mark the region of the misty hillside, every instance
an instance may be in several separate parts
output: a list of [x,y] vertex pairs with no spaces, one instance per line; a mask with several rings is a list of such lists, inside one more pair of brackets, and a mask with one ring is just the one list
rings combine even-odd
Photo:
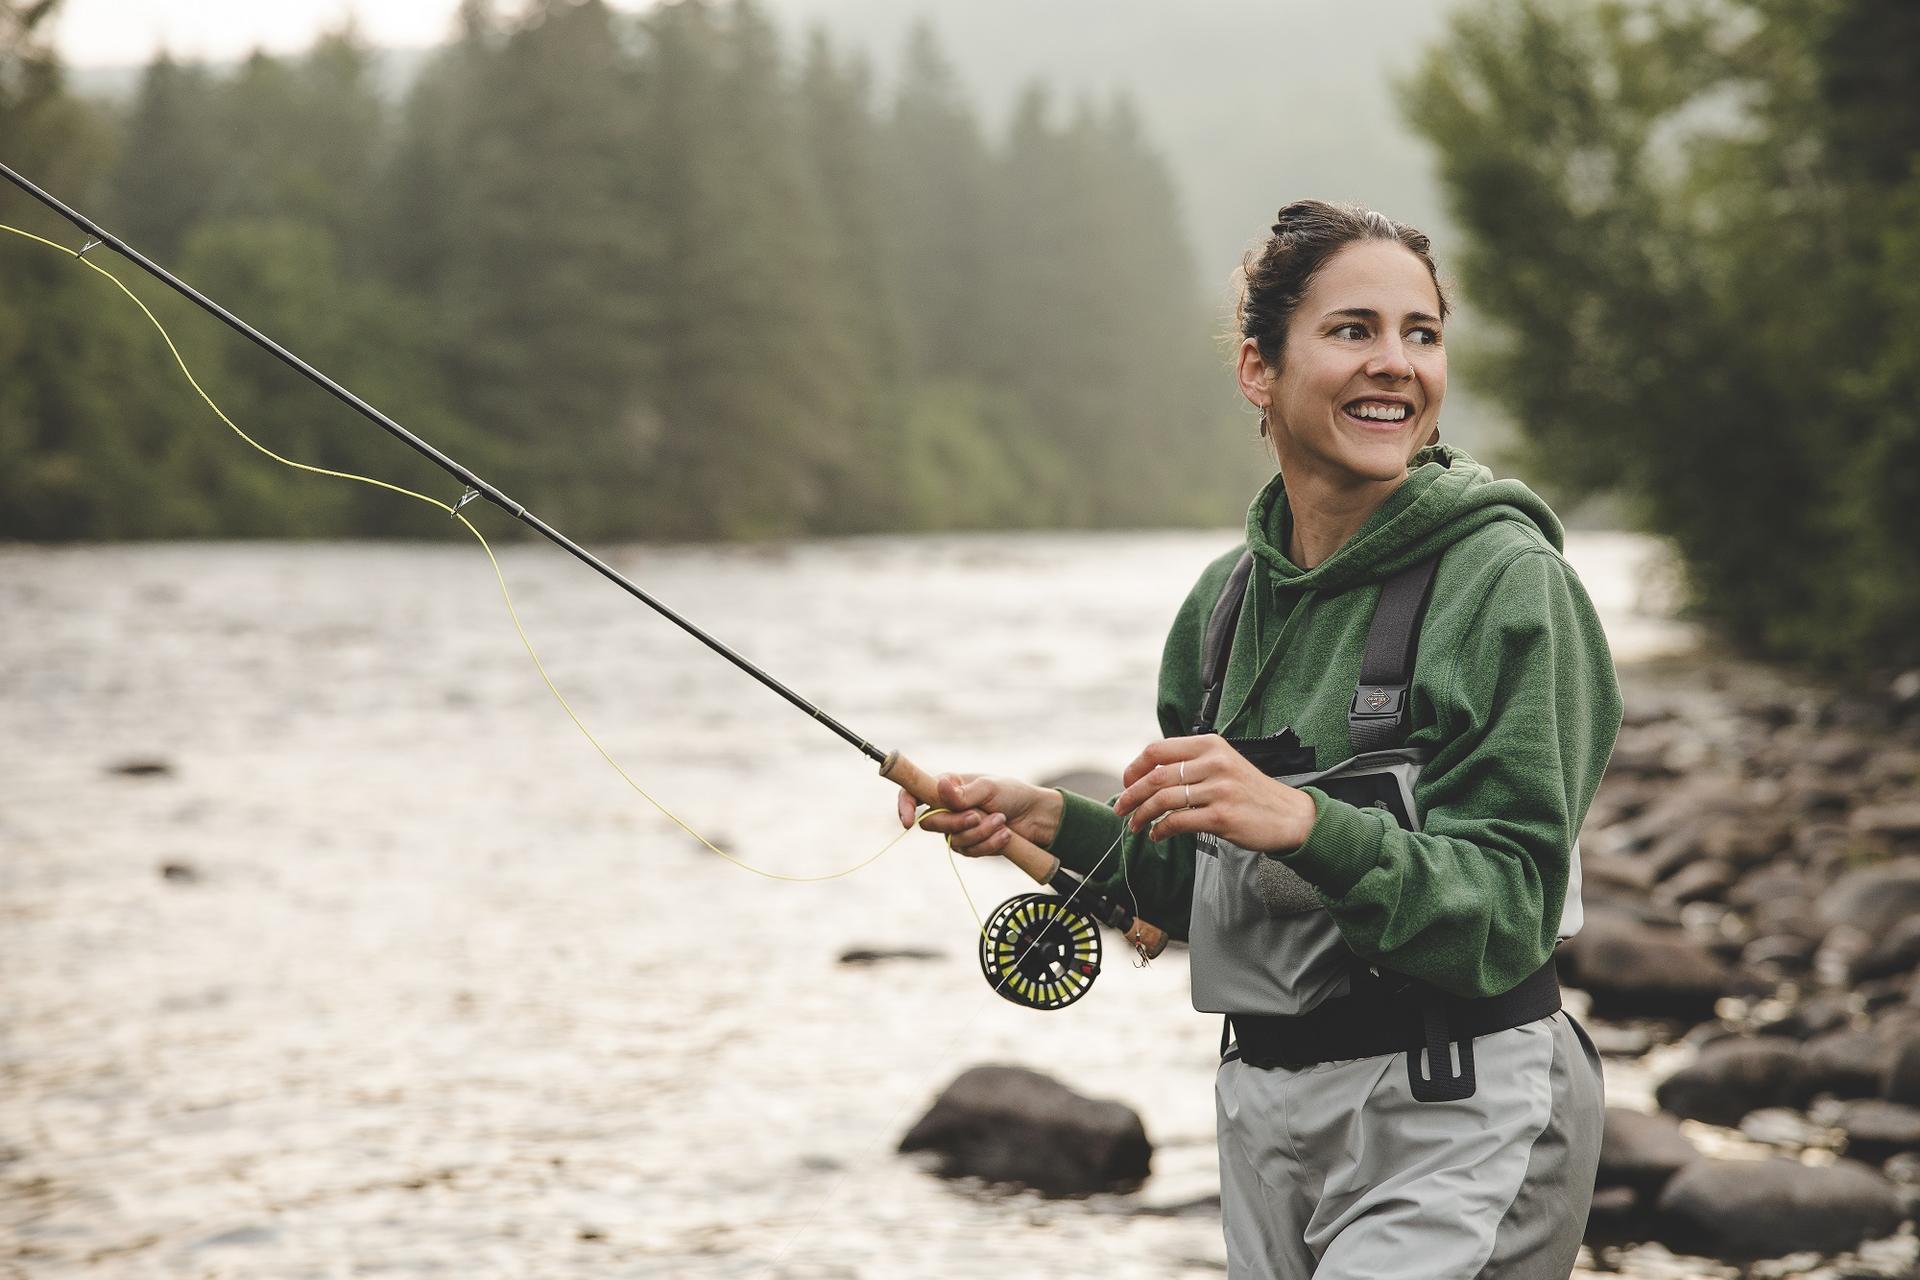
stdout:
[[781,0],[771,8],[795,31],[818,22],[844,47],[868,50],[888,86],[907,31],[916,20],[929,21],[994,128],[1001,126],[1022,87],[1039,79],[1064,98],[1132,93],[1151,139],[1164,153],[1180,184],[1198,271],[1210,289],[1223,279],[1277,207],[1306,195],[1365,203],[1432,232],[1445,253],[1444,221],[1426,150],[1400,119],[1391,85],[1437,37],[1458,0],[1381,0],[1364,10],[1290,0],[1209,0],[1187,4],[1116,4],[1109,0],[918,0]]

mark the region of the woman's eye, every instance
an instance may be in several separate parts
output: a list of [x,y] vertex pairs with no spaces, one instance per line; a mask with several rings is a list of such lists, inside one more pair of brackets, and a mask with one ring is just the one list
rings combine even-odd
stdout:
[[1349,337],[1360,339],[1366,337],[1366,331],[1364,326],[1358,323],[1350,322],[1336,327],[1332,332],[1333,337]]
[[1410,336],[1423,345],[1438,345],[1441,340],[1439,330],[1428,327],[1420,327],[1410,331]]

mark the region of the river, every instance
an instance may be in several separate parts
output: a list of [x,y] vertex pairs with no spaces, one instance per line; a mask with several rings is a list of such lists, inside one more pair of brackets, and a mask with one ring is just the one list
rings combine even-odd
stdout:
[[[0,1275],[42,1277],[972,1277],[1213,1275],[1225,1265],[1216,1209],[1178,1209],[1215,1191],[1211,1088],[1218,1024],[1190,1010],[1184,952],[1133,969],[1116,953],[1090,996],[1063,1012],[1033,1013],[991,995],[973,959],[974,918],[938,841],[917,832],[855,875],[806,885],[758,878],[711,854],[626,787],[555,704],[514,633],[485,557],[469,545],[254,543],[0,549]],[[1079,767],[1115,770],[1155,733],[1151,697],[1163,630],[1194,575],[1236,538],[1213,531],[856,539],[745,547],[627,547],[613,564],[872,741],[937,768],[986,768],[1037,777]],[[637,782],[713,842],[761,869],[804,877],[852,867],[893,839],[892,792],[859,754],[555,550],[513,544],[500,562],[553,679]],[[1156,1148],[1153,1177],[1138,1194],[1055,1202],[943,1182],[893,1152],[901,1133],[955,1073],[978,1062],[1020,1062],[1139,1109]],[[1593,532],[1569,543],[1622,663],[1690,643],[1652,591],[1668,574],[1655,543]],[[958,869],[981,910],[1031,885],[996,861]],[[836,961],[851,946],[933,948],[935,960],[851,968]]]

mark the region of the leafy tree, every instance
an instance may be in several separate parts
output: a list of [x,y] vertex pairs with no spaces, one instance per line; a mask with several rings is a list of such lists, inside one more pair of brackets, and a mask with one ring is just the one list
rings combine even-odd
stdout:
[[1909,378],[1885,320],[1905,303],[1883,281],[1901,229],[1884,221],[1892,153],[1912,155],[1909,116],[1896,110],[1878,121],[1848,105],[1859,74],[1844,59],[1875,61],[1871,31],[1896,63],[1903,9],[1869,0],[1699,0],[1657,7],[1617,0],[1497,0],[1462,13],[1404,92],[1409,118],[1435,143],[1455,216],[1470,238],[1458,260],[1467,291],[1502,334],[1479,358],[1482,378],[1521,423],[1533,464],[1570,493],[1620,492],[1681,551],[1700,615],[1746,650],[1846,667],[1920,658],[1916,540],[1898,535],[1894,502],[1913,487],[1912,402],[1887,398]]

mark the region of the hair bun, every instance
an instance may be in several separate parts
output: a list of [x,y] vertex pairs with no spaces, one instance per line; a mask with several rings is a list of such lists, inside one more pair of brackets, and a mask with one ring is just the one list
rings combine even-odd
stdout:
[[1302,230],[1309,224],[1321,218],[1328,207],[1323,201],[1308,199],[1291,202],[1280,209],[1269,231],[1273,236],[1283,236]]

